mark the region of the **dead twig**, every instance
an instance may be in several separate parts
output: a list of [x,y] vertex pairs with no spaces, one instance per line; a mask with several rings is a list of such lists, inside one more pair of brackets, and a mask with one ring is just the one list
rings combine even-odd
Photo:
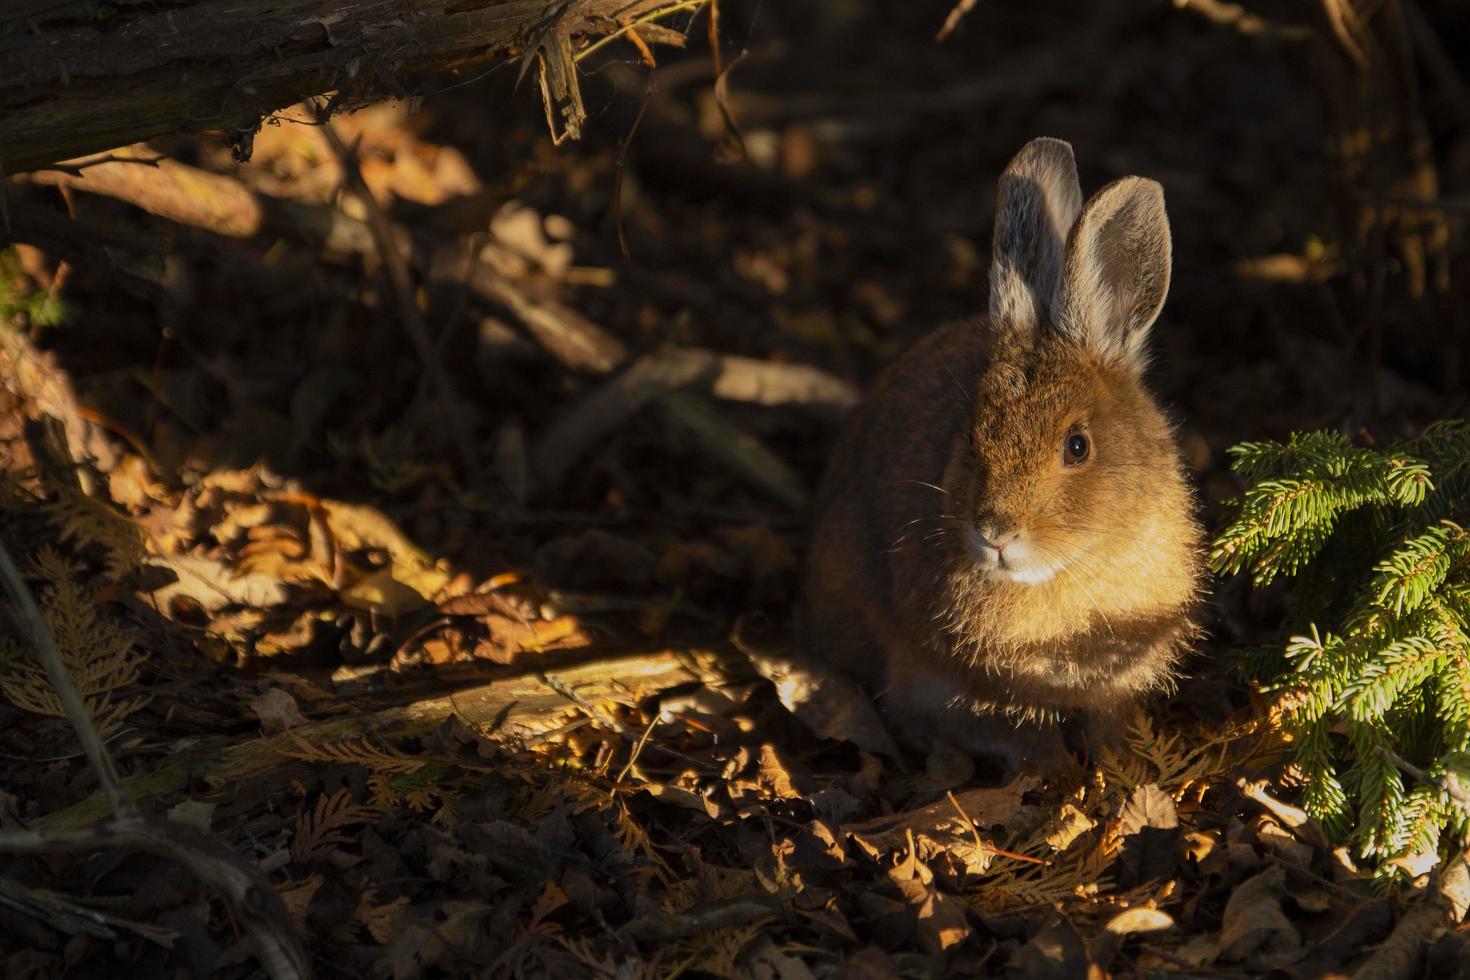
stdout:
[[979,0],[959,0],[949,12],[935,37],[936,41],[944,41],[952,34],[959,24],[972,10]]
[[545,488],[557,486],[573,465],[602,440],[662,393],[681,389],[702,390],[718,399],[762,405],[800,407],[835,420],[857,403],[857,392],[850,384],[812,366],[777,363],[695,349],[668,349],[642,357],[624,372],[595,390],[547,429],[532,453],[532,471]]
[[418,307],[416,292],[394,232],[362,176],[356,153],[343,142],[330,121],[330,106],[317,106],[317,114],[323,135],[338,158],[348,188],[365,210],[385,276],[395,297],[401,321],[420,358],[429,387],[434,391],[467,475],[473,480],[479,473],[480,467],[468,424],[452,380],[435,353],[436,346]]
[[[351,218],[334,209],[292,201],[253,191],[233,177],[211,172],[171,160],[160,160],[153,166],[130,165],[128,161],[108,158],[56,166],[16,179],[31,184],[77,190],[120,200],[167,220],[228,237],[245,238],[264,233],[288,234],[331,252],[354,255],[371,255],[376,251],[374,233],[367,223]],[[400,250],[406,246],[409,237],[401,228],[394,228],[390,236]]]
[[1299,24],[1283,24],[1267,20],[1248,11],[1240,5],[1222,0],[1173,0],[1175,8],[1192,10],[1218,25],[1228,27],[1243,35],[1282,42],[1301,42],[1310,38],[1312,32],[1310,26]]
[[441,250],[434,260],[433,278],[463,282],[475,294],[507,310],[521,323],[543,349],[570,371],[608,373],[623,365],[628,357],[627,349],[621,341],[576,311],[554,299],[532,296],[486,263],[457,251]]
[[[247,787],[266,793],[290,779],[290,769],[282,769],[282,759],[305,742],[318,747],[366,736],[383,743],[426,733],[456,713],[469,725],[494,730],[497,738],[518,743],[564,725],[567,720],[567,698],[541,679],[541,673],[554,670],[557,682],[589,703],[616,698],[626,699],[722,674],[713,656],[691,657],[668,651],[612,651],[601,649],[542,655],[508,675],[505,667],[445,669],[426,688],[405,688],[397,697],[370,710],[361,709],[297,726],[287,732],[267,737],[220,738],[160,760],[150,769],[124,780],[123,787],[135,798],[160,798],[179,792],[192,785]],[[105,815],[105,803],[95,795],[68,808],[44,817],[32,824],[45,829],[73,829],[86,826]]]
[[304,980],[311,975],[308,959],[292,927],[290,916],[276,892],[263,875],[216,841],[187,826],[170,821],[150,819],[136,812],[79,830],[65,831],[29,830],[0,833],[0,852],[38,854],[107,848],[137,851],[178,862],[203,882],[217,889],[229,900],[235,916],[255,941],[256,953],[268,974],[276,980]]
[[690,912],[652,915],[636,919],[621,928],[619,933],[625,940],[652,942],[668,942],[720,929],[743,925],[777,915],[777,907],[747,899],[734,899],[729,901],[712,903]]
[[741,479],[773,497],[793,510],[800,510],[807,501],[807,489],[800,477],[757,438],[733,422],[705,397],[688,391],[676,390],[661,394],[658,399],[671,419],[695,437],[707,454],[722,464]]

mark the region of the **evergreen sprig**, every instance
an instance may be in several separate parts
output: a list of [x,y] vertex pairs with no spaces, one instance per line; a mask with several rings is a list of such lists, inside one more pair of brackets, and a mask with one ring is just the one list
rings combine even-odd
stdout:
[[1252,442],[1231,449],[1232,467],[1249,485],[1213,545],[1210,562],[1218,574],[1248,572],[1258,587],[1292,576],[1290,620],[1307,630],[1287,641],[1279,656],[1254,650],[1248,660],[1275,696],[1278,717],[1293,743],[1304,806],[1332,836],[1350,841],[1387,876],[1417,865],[1451,839],[1463,847],[1470,820],[1464,787],[1470,790],[1470,530],[1470,421],[1436,422],[1415,439],[1386,447],[1358,446],[1336,432],[1297,433],[1285,442]]

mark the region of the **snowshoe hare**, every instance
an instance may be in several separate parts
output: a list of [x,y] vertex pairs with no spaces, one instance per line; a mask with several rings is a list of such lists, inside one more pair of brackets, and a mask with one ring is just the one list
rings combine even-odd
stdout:
[[1095,734],[1144,693],[1169,685],[1175,663],[1193,637],[1203,569],[1201,531],[1171,424],[1145,385],[1146,341],[1169,288],[1171,245],[1161,186],[1152,180],[1129,176],[1106,186],[1084,204],[1070,144],[1043,137],[1025,145],[999,179],[988,316],[940,328],[887,369],[848,425],[834,452],[820,491],[798,625],[806,651],[855,674],[875,696],[901,740],[922,749],[940,738],[1006,767],[1057,764],[1062,723]]

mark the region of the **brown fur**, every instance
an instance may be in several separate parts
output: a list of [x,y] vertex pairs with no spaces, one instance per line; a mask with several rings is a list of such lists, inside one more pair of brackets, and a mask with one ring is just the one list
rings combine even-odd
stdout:
[[[1067,144],[1046,140],[1029,143],[1001,179],[990,317],[944,327],[928,336],[885,372],[842,436],[823,482],[806,576],[801,628],[808,652],[843,665],[868,685],[910,744],[942,736],[1011,764],[1042,754],[1042,728],[1060,719],[1103,720],[1147,691],[1167,685],[1178,657],[1192,637],[1201,577],[1201,534],[1170,425],[1142,382],[1144,340],[1167,291],[1170,258],[1162,195],[1154,183],[1130,177],[1101,191],[1078,213],[1075,169]],[[1063,441],[1079,431],[1091,444],[1087,458],[1071,466],[1064,461]],[[1019,555],[1010,565],[983,545],[1018,531],[1004,553]]]

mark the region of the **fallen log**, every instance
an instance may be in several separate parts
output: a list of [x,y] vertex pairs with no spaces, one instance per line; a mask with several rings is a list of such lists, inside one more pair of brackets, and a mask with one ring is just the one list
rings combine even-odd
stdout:
[[554,136],[576,138],[584,116],[572,51],[584,39],[615,35],[666,10],[691,8],[665,0],[376,0],[173,0],[167,4],[136,0],[9,0],[0,6],[0,172],[17,173],[171,133],[223,130],[241,157],[248,155],[254,132],[269,113],[309,97],[335,91],[359,102],[424,93],[413,88],[424,75],[517,56],[536,66]]
[[[248,785],[258,789],[291,761],[288,753],[303,741],[315,745],[364,736],[381,743],[428,733],[454,714],[472,725],[493,728],[494,737],[522,741],[562,724],[583,706],[638,699],[678,685],[718,677],[715,655],[690,651],[658,651],[596,657],[568,663],[564,658],[526,666],[520,672],[486,683],[364,712],[357,711],[309,722],[274,736],[213,740],[196,748],[160,759],[149,769],[121,780],[122,789],[137,801],[154,800],[181,792],[198,780],[215,789]],[[107,815],[107,801],[100,792],[31,823],[36,830],[55,831],[86,827]]]

